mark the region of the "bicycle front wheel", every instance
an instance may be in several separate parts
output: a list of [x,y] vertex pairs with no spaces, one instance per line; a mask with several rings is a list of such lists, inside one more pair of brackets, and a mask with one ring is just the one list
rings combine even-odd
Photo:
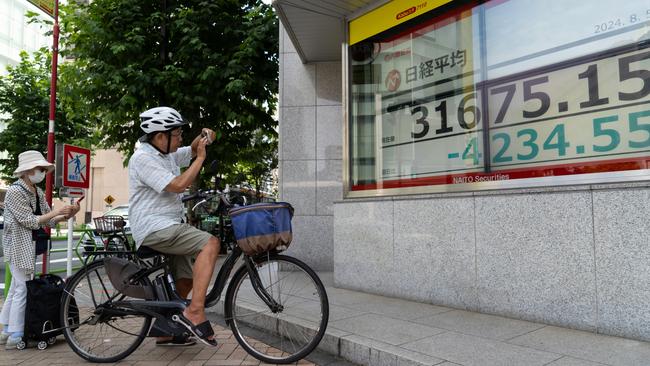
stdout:
[[324,286],[314,271],[304,263],[292,257],[281,255],[272,255],[256,261],[256,272],[252,276],[259,278],[262,288],[279,306],[273,311],[255,290],[250,274],[245,265],[238,269],[229,285],[225,301],[225,316],[238,342],[249,354],[266,363],[283,364],[295,362],[305,357],[315,349],[325,333],[329,315],[329,306]]
[[66,286],[61,301],[61,323],[64,328],[63,332],[67,342],[74,352],[83,358],[91,362],[116,362],[128,356],[142,343],[151,325],[151,317],[135,313],[126,309],[120,309],[112,304],[115,301],[130,300],[111,285],[103,260],[99,259],[88,265],[66,281]]

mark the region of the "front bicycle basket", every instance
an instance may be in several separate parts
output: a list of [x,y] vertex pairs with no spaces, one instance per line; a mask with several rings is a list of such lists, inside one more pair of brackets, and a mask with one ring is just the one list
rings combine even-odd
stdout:
[[236,240],[239,247],[248,255],[253,255],[266,252],[274,249],[279,251],[287,249],[292,240],[291,220],[294,210],[290,204],[285,202],[279,202],[277,203],[261,203],[233,208],[229,212]]

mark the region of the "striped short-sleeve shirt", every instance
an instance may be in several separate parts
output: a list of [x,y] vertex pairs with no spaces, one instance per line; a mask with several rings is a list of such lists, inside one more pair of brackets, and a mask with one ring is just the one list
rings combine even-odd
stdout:
[[129,178],[129,220],[133,237],[138,248],[149,234],[181,222],[184,212],[181,200],[181,194],[164,191],[165,187],[177,176],[181,175],[180,168],[189,166],[192,156],[191,147],[181,147],[175,152],[163,155],[148,143],[142,143],[130,159],[128,164]]

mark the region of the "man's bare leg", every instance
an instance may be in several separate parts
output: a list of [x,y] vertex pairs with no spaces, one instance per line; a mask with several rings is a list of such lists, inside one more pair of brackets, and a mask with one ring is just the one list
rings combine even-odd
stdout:
[[184,310],[184,316],[195,325],[197,325],[207,320],[205,313],[205,301],[208,287],[212,277],[219,252],[219,248],[220,244],[218,238],[211,237],[208,242],[203,248],[196,258],[193,269],[193,293],[190,305]]
[[[206,269],[209,268],[209,274],[207,282],[201,293],[203,292],[201,309],[203,309],[202,317],[197,318],[193,318],[187,310],[184,315],[186,317],[195,325],[199,324],[206,320],[204,309],[205,299],[207,289],[213,273],[217,257],[215,256],[214,260],[207,263],[212,263],[210,267],[209,264]],[[199,291],[195,288],[193,279],[181,278],[176,281],[176,289],[180,297],[186,299],[191,291],[194,289],[193,297],[194,299]],[[219,251],[219,242],[216,238],[212,237],[197,257],[193,269],[193,274],[194,278],[201,275],[197,273],[197,264],[202,253],[211,251],[210,246],[216,245],[216,254],[218,257]],[[158,341],[172,340],[172,337],[157,337]],[[208,261],[211,261],[211,256],[207,256]],[[191,303],[195,303],[193,299]],[[195,320],[199,318],[199,321]],[[210,242],[214,241],[214,243]]]
[[193,280],[190,278],[182,278],[177,280],[175,284],[176,286],[176,290],[180,297],[186,300],[193,287]]

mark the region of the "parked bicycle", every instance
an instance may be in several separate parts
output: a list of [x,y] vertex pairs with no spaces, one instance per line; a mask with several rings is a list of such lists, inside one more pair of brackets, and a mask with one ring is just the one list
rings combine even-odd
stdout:
[[[219,305],[218,312],[222,314],[240,345],[250,354],[263,362],[284,364],[298,361],[313,351],[324,336],[329,316],[329,305],[324,286],[315,272],[301,260],[280,253],[282,247],[259,253],[253,253],[250,248],[242,248],[234,241],[232,228],[223,228],[222,233],[222,245],[227,245],[229,250],[206,297],[206,308]],[[92,362],[115,362],[128,356],[139,346],[147,335],[154,317],[173,335],[189,335],[178,319],[189,302],[177,294],[167,258],[163,254],[142,246],[137,252],[122,252],[123,256],[116,256],[114,251],[106,251],[108,260],[99,259],[89,264],[67,281],[61,304],[61,321],[67,343],[81,357]],[[182,200],[199,200],[193,209],[218,201],[214,215],[226,215],[233,212],[227,192],[216,190],[200,191]],[[121,277],[127,279],[116,286],[115,269],[117,264]],[[257,205],[239,207],[242,211]],[[219,301],[225,288],[225,301]],[[94,256],[103,255],[95,251]]]

